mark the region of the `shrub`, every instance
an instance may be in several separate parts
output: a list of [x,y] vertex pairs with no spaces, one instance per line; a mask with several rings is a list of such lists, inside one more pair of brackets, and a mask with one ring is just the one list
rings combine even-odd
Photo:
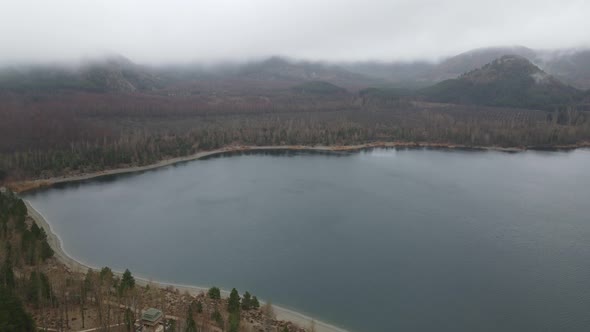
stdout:
[[221,297],[220,289],[217,287],[211,287],[208,291],[208,297],[212,299],[220,299]]

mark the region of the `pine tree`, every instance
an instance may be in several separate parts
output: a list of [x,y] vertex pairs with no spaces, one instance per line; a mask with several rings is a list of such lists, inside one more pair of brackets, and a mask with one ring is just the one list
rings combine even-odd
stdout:
[[241,306],[243,310],[250,310],[252,306],[252,301],[251,294],[247,291],[246,291],[243,296],[241,303]]
[[35,325],[30,315],[26,312],[22,303],[14,293],[0,286],[0,331],[17,331],[30,332],[35,331]]
[[196,307],[197,313],[202,313],[203,311],[203,306],[201,301],[199,301],[196,303]]
[[211,319],[217,323],[220,327],[223,327],[223,319],[221,315],[221,314],[217,308],[216,307],[214,311],[211,315]]
[[212,299],[219,299],[221,298],[220,289],[217,287],[211,287],[208,291],[208,297]]
[[11,255],[11,251],[12,253],[11,247],[9,243],[7,243],[6,248],[6,255],[5,260],[0,269],[0,286],[4,286],[9,290],[13,290],[15,286],[15,277],[12,264]]
[[230,313],[228,320],[229,330],[229,332],[237,332],[239,331],[240,321],[240,315],[239,311],[235,312]]
[[233,288],[230,294],[230,296],[228,302],[228,312],[232,313],[239,312],[240,306],[240,297],[236,289],[234,288]]
[[133,326],[135,319],[132,311],[130,308],[126,308],[124,317],[126,330],[129,332],[133,331]]
[[186,323],[186,327],[185,332],[197,332],[197,328],[196,323],[193,317],[193,311],[192,304],[190,304],[188,309]]
[[253,296],[252,300],[251,301],[251,306],[253,309],[257,309],[261,306],[260,305],[259,301],[256,296]]
[[130,290],[134,288],[135,284],[135,280],[131,273],[127,268],[123,274],[119,287],[119,290],[122,295],[126,290]]

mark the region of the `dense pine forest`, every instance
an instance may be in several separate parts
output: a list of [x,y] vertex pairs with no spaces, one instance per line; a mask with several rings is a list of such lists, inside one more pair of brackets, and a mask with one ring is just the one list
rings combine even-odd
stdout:
[[53,291],[46,274],[39,269],[40,265],[53,256],[53,250],[48,246],[46,233],[34,222],[27,218],[27,209],[23,201],[9,192],[3,191],[0,195],[0,258],[1,262],[0,269],[0,331],[34,331],[35,325],[31,316],[25,309],[25,305],[37,308],[56,305],[53,297]]

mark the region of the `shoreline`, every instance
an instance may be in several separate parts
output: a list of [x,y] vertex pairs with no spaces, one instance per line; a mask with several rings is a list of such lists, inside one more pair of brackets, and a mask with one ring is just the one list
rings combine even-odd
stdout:
[[200,159],[225,153],[255,151],[266,151],[273,150],[296,151],[337,152],[345,151],[350,152],[358,151],[375,148],[429,148],[446,149],[492,151],[509,152],[521,152],[529,150],[573,150],[583,148],[590,148],[590,141],[572,145],[565,145],[541,147],[525,147],[471,146],[458,144],[442,143],[396,142],[376,142],[355,145],[329,146],[284,145],[274,146],[230,146],[214,150],[198,152],[188,156],[165,159],[152,164],[141,166],[134,166],[111,169],[89,173],[85,173],[74,175],[68,175],[43,179],[37,179],[14,182],[6,184],[8,188],[17,193],[21,193],[51,186],[61,183],[75,182],[87,180],[105,176],[141,172],[156,169],[176,164]]
[[[51,226],[45,217],[31,205],[29,201],[23,199],[28,211],[28,215],[46,232],[48,243],[53,250],[55,258],[73,272],[81,273],[85,273],[89,270],[99,271],[100,268],[91,266],[75,259],[63,249],[61,239],[57,233],[53,232]],[[273,304],[272,306],[277,320],[289,321],[303,328],[309,328],[313,322],[315,325],[315,331],[320,332],[350,332],[346,330],[310,317],[296,311],[278,306]],[[149,285],[164,289],[170,287],[177,289],[181,292],[187,292],[194,296],[202,292],[207,293],[208,287],[188,285],[157,281],[140,276],[134,275],[137,284],[143,287]],[[222,297],[229,297],[230,292],[226,290],[221,290]],[[115,275],[121,277],[124,272],[112,270]]]
[[[293,146],[289,145],[279,146],[234,146],[208,151],[199,152],[188,156],[166,159],[156,163],[143,166],[119,168],[115,169],[77,175],[25,181],[16,184],[16,189],[9,185],[12,190],[18,193],[48,187],[55,184],[88,180],[104,176],[140,172],[156,169],[176,164],[205,158],[226,153],[256,151],[304,151],[327,152],[353,152],[376,148],[426,148],[460,150],[495,151],[506,152],[521,152],[529,150],[546,150],[539,148],[535,149],[523,147],[519,148],[488,147],[445,144],[423,144],[411,142],[379,142],[375,143],[341,146]],[[73,272],[85,273],[89,270],[100,270],[100,267],[95,267],[74,258],[63,249],[61,239],[58,234],[53,232],[52,227],[44,216],[32,206],[29,201],[23,199],[27,207],[29,216],[41,227],[45,230],[48,242],[55,254],[55,258]],[[315,330],[319,332],[348,332],[348,331],[325,322],[320,321],[293,310],[273,305],[274,312],[277,320],[289,321],[303,328],[309,328],[313,322],[315,326]],[[180,284],[155,280],[135,274],[136,283],[141,286],[149,285],[164,289],[171,287],[183,292],[193,295],[208,291],[208,287]],[[589,148],[590,142],[573,146],[559,146],[551,147],[550,150],[571,150]],[[222,296],[229,297],[229,291],[221,290]],[[114,274],[120,277],[124,272],[112,270]]]

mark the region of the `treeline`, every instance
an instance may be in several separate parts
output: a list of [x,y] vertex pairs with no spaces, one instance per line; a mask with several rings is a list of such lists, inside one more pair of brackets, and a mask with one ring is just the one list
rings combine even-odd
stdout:
[[[141,304],[136,299],[135,280],[128,270],[119,278],[107,267],[97,272],[90,271],[86,274],[77,274],[69,272],[65,267],[52,259],[54,253],[47,241],[47,234],[28,215],[27,207],[22,200],[12,193],[3,189],[0,194],[0,331],[34,331],[36,326],[43,329],[48,327],[62,331],[69,330],[72,316],[80,319],[82,328],[86,327],[86,307],[91,306],[96,313],[91,325],[101,327],[106,331],[111,324],[122,324],[125,316],[121,312],[117,303],[128,306]],[[128,332],[132,330],[135,319],[139,314],[138,309],[128,315]]]
[[[184,331],[191,332],[204,331],[208,326],[212,324],[224,331],[235,332],[244,330],[243,315],[250,316],[261,308],[257,297],[251,295],[247,290],[241,298],[237,290],[233,288],[227,300],[222,300],[220,289],[216,287],[212,287],[207,292],[206,296],[202,295],[197,296],[189,305],[186,316],[186,321],[184,325]],[[262,309],[263,318],[262,325],[266,325],[264,330],[270,330],[270,320],[274,319],[271,305],[267,304]]]
[[25,310],[23,303],[36,307],[56,305],[53,295],[53,291],[46,274],[38,270],[38,266],[53,256],[53,251],[47,241],[47,235],[35,222],[27,218],[27,209],[23,201],[8,191],[1,191],[0,196],[0,313],[0,331],[34,331],[35,325],[32,318]]
[[[267,100],[259,96],[252,105],[245,101],[253,96],[238,98],[234,106],[230,105],[231,96],[219,97],[223,102],[210,109],[191,110],[188,105],[176,104],[178,98],[167,99],[170,105],[160,108],[158,103],[151,105],[121,96],[105,96],[119,101],[110,106],[105,100],[94,104],[79,104],[57,103],[54,98],[38,102],[19,100],[0,106],[0,181],[10,181],[29,178],[44,178],[58,175],[97,171],[111,168],[150,164],[166,158],[178,157],[231,145],[343,145],[387,141],[442,143],[478,146],[529,147],[546,147],[578,144],[590,140],[590,114],[571,107],[547,111],[426,103],[408,99],[399,95],[382,96],[373,92],[365,92],[354,98],[347,94],[340,96],[301,97],[296,94],[281,94],[277,92]],[[261,107],[258,103],[268,103],[267,107]],[[130,107],[122,107],[123,100]]]
[[11,266],[35,266],[43,262],[52,257],[54,253],[47,241],[47,235],[44,230],[37,225],[33,220],[27,218],[27,208],[23,201],[9,191],[0,194],[0,238],[4,245],[4,250],[2,257],[4,260],[2,267],[4,277],[4,286],[14,286],[11,270]]

